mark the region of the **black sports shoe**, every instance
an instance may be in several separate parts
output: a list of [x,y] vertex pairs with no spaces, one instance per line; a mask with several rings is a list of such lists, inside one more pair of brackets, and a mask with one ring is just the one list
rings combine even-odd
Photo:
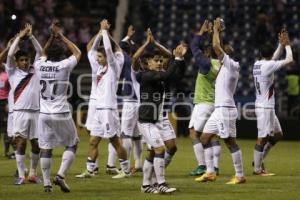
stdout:
[[52,186],[50,185],[46,185],[48,186],[44,186],[44,192],[48,193],[52,192]]
[[66,193],[70,192],[70,189],[66,182],[64,178],[59,175],[56,175],[53,180],[53,183],[56,185],[60,186],[61,191],[66,192]]

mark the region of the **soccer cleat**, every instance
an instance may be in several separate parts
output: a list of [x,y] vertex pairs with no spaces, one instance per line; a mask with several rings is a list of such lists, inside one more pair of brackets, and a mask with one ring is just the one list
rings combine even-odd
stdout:
[[159,192],[156,187],[149,185],[144,185],[146,186],[141,186],[141,192],[143,193],[147,193],[158,194]]
[[74,176],[77,178],[92,178],[94,175],[94,173],[90,172],[87,170],[83,171],[81,174]]
[[115,174],[119,174],[120,173],[120,169],[119,171],[115,166],[111,166],[107,165],[106,172],[106,174],[115,175]]
[[40,178],[38,176],[32,175],[34,176],[29,176],[28,179],[29,182],[32,183],[38,184],[42,182]]
[[44,192],[48,193],[52,192],[52,186],[50,185],[46,185],[48,186],[44,186]]
[[161,183],[163,184],[159,184],[157,190],[158,188],[159,193],[163,194],[172,193],[176,191],[178,189],[169,187],[167,183]]
[[204,173],[203,175],[197,178],[195,178],[195,181],[198,182],[206,182],[211,181],[211,182],[216,180],[217,178],[216,174],[214,173]]
[[16,178],[14,185],[21,185],[25,184],[25,177],[20,177]]
[[246,181],[245,177],[235,177],[237,176],[233,177],[229,182],[225,183],[231,185],[237,184],[241,184],[246,182]]
[[272,176],[276,175],[273,173],[269,173],[265,170],[261,170],[260,172],[253,172],[253,175],[262,176],[263,177]]
[[114,179],[128,178],[132,175],[130,173],[126,173],[122,170],[119,172],[120,173],[112,177]]
[[70,192],[70,188],[69,187],[65,181],[66,180],[62,177],[58,175],[56,175],[53,180],[53,183],[56,185],[60,186],[61,191],[66,192],[66,193]]
[[206,171],[206,166],[204,165],[199,165],[198,167],[191,172],[190,173],[191,176],[196,176],[203,175]]

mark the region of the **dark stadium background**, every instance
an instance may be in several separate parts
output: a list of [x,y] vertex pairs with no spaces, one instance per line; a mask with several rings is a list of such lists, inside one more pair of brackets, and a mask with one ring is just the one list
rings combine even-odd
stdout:
[[[235,59],[239,61],[241,66],[240,76],[235,97],[240,112],[245,109],[244,105],[255,100],[255,90],[252,78],[252,65],[258,56],[258,46],[268,41],[277,46],[276,37],[282,27],[286,27],[289,32],[294,56],[295,64],[287,69],[279,71],[275,76],[276,111],[287,139],[300,139],[299,129],[300,109],[299,95],[289,95],[288,90],[289,85],[288,77],[294,75],[299,77],[300,59],[300,0],[294,0],[160,0],[103,0],[99,1],[89,0],[0,0],[0,49],[4,48],[8,40],[18,32],[25,22],[33,23],[34,33],[41,44],[44,44],[49,34],[49,25],[54,18],[59,19],[67,36],[81,48],[83,55],[79,65],[72,75],[71,81],[75,89],[77,86],[76,81],[78,76],[85,73],[89,73],[89,65],[87,60],[85,46],[92,36],[97,33],[100,19],[107,18],[112,24],[112,33],[115,39],[119,40],[126,35],[127,27],[130,23],[135,27],[136,31],[134,39],[140,45],[144,38],[144,33],[147,27],[151,28],[155,37],[163,44],[170,48],[174,48],[181,41],[189,42],[193,32],[199,29],[202,22],[206,19],[212,20],[219,16],[224,19],[226,26],[225,34],[222,35],[223,39],[231,43],[235,49]],[[197,72],[189,54],[187,59],[188,67],[178,90],[185,94],[183,101],[192,102],[189,97],[194,89],[194,82]],[[241,120],[237,121],[239,137],[256,138],[256,120],[246,120],[241,116]],[[75,110],[80,103],[88,101],[75,94],[69,99]],[[83,94],[88,95],[90,87],[90,79],[83,79],[80,85]],[[187,120],[177,122],[178,133],[185,135],[187,131]],[[189,116],[191,111],[187,108],[182,107],[177,109],[178,115]],[[25,43],[23,48],[32,48]],[[249,111],[251,115],[251,105]]]

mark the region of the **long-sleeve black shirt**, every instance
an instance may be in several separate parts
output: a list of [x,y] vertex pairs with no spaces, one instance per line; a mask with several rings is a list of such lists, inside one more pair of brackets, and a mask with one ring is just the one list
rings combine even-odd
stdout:
[[163,98],[165,90],[165,84],[172,75],[176,72],[176,68],[178,68],[183,65],[184,65],[184,61],[174,60],[170,67],[165,71],[156,71],[148,70],[140,72],[136,75],[137,80],[140,84],[140,104],[138,112],[140,122],[149,123],[156,123],[159,119],[159,115],[161,111],[162,107]]

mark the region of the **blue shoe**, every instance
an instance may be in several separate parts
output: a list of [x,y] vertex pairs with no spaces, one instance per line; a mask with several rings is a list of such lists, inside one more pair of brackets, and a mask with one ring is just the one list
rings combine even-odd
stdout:
[[206,166],[204,165],[199,165],[198,167],[191,172],[190,173],[191,176],[196,176],[203,175],[206,171]]

